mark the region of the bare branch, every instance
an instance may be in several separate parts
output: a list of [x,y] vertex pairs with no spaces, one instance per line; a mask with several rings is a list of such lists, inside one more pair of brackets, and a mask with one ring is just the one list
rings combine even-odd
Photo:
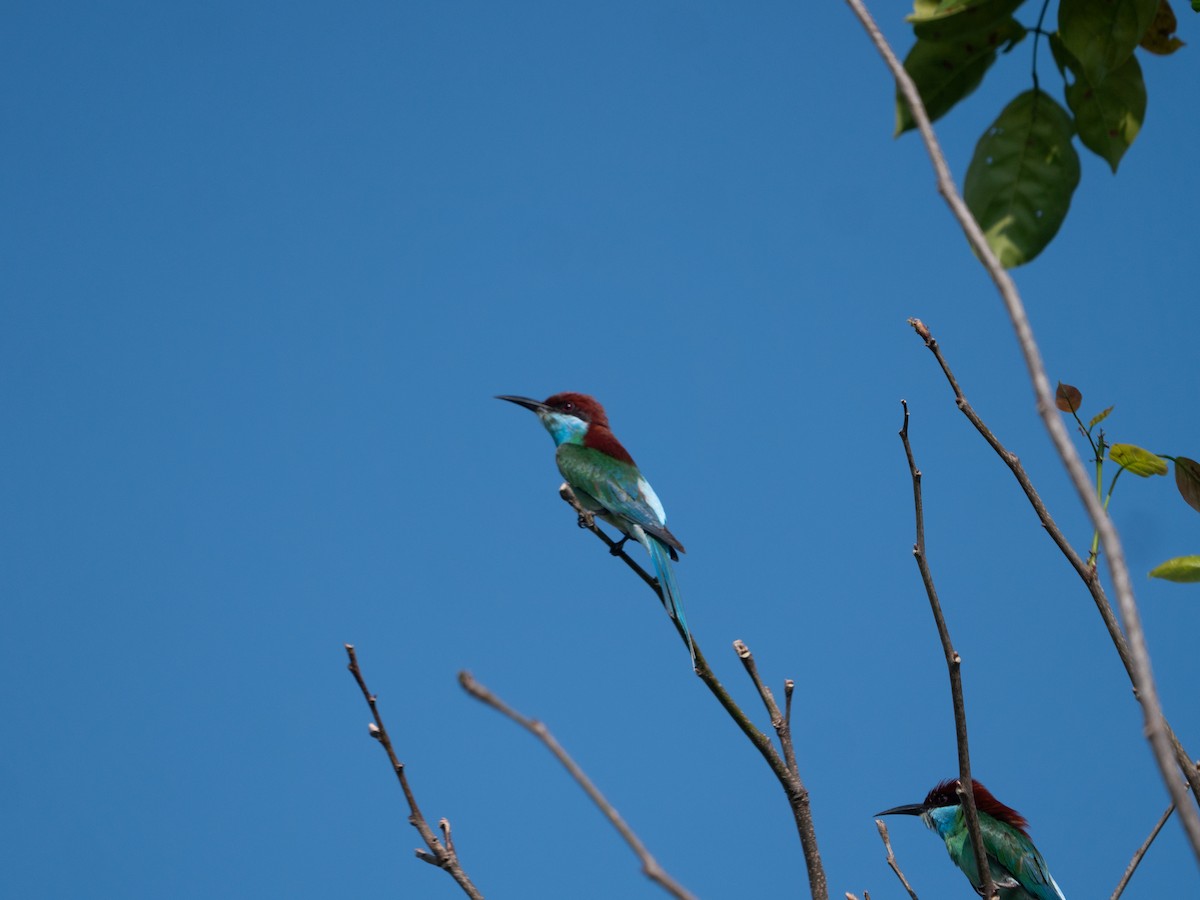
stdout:
[[667,874],[620,815],[578,765],[566,752],[542,722],[525,717],[513,709],[493,693],[475,680],[469,672],[461,671],[458,677],[460,685],[472,696],[501,713],[530,732],[544,744],[606,817],[638,857],[645,875],[679,900],[695,900],[695,897]]
[[[1136,676],[1127,643],[1095,569],[1086,563],[1073,548],[1050,514],[1017,456],[1008,450],[997,438],[965,397],[937,342],[926,325],[918,319],[912,318],[909,323],[931,352],[944,374],[954,394],[957,407],[1010,470],[1036,513],[1042,526],[1079,576],[1090,593],[1136,693]],[[1195,799],[1200,796],[1200,772],[1164,718],[1164,723],[1178,764],[1186,779]]]
[[[735,640],[734,647],[762,700],[778,736],[789,774],[789,782],[794,785],[804,796],[803,816],[796,819],[806,860],[815,861],[817,870],[821,869],[819,849],[808,803],[808,794],[799,775],[790,728],[790,705],[795,683],[790,680],[784,682],[788,709],[786,714],[781,712],[770,689],[761,680],[752,653],[743,641]],[[810,862],[810,879],[814,876]]]
[[1147,838],[1134,854],[1122,877],[1111,896],[1110,900],[1118,900],[1125,889],[1147,851],[1175,809],[1174,803],[1171,803],[1160,817]]
[[[709,667],[694,633],[691,640],[695,656],[695,672],[768,764],[784,791],[793,814],[804,853],[812,900],[828,900],[827,882],[817,846],[808,793],[798,775],[778,753],[767,736],[759,730],[733,699]],[[662,594],[656,579],[651,576],[596,525],[593,517],[580,506],[569,486],[565,484],[559,488],[560,495],[577,513],[579,526],[590,531],[603,541],[613,555],[618,557],[648,585],[662,601]],[[672,619],[681,639],[686,643],[687,639],[679,623]]]
[[[798,781],[799,777],[790,729],[790,705],[795,683],[789,679],[784,683],[787,702],[787,714],[781,712],[770,689],[762,682],[757,670],[757,666],[752,654],[747,645],[742,640],[736,640],[733,646],[763,701],[771,722],[777,733],[788,769]],[[816,852],[815,837],[813,849]]]
[[417,829],[428,850],[417,849],[415,853],[417,857],[448,872],[460,886],[466,895],[474,900],[482,900],[483,896],[471,881],[461,866],[451,838],[449,819],[442,818],[438,824],[445,838],[444,844],[438,840],[422,814],[407,779],[405,767],[398,759],[378,710],[375,696],[368,689],[359,666],[354,645],[344,644],[349,660],[348,668],[354,677],[368,705],[374,720],[368,727],[370,736],[379,742],[384,748],[410,808],[409,823]]
[[[1175,809],[1174,803],[1170,803],[1150,832],[1147,838],[1134,854],[1122,877],[1110,899],[1117,900],[1122,894],[1149,848]],[[1187,766],[1188,770],[1200,768],[1200,762]]]
[[875,823],[885,847],[887,854],[887,862],[900,881],[912,900],[918,900],[917,895],[899,867],[891,845],[886,825],[882,820],[876,818]]
[[1162,713],[1141,622],[1120,537],[1090,482],[1089,477],[1054,404],[1053,392],[1030,324],[1015,284],[990,248],[983,233],[958,192],[917,89],[861,0],[847,0],[896,80],[916,122],[936,174],[937,187],[997,289],[1013,327],[1036,398],[1036,409],[1102,542],[1129,643],[1135,689],[1143,711],[1144,729],[1162,777],[1178,809],[1196,859],[1200,862],[1200,814],[1187,800],[1172,763],[1173,750]]
[[981,896],[998,898],[998,892],[993,883],[982,838],[974,799],[970,764],[967,727],[961,679],[961,658],[954,649],[942,611],[926,556],[921,479],[921,473],[916,465],[908,436],[909,410],[906,402],[901,400],[904,412],[903,425],[899,433],[902,440],[912,479],[916,525],[916,541],[913,551],[927,594],[942,645],[949,673],[956,733],[959,767],[959,792],[980,876]]

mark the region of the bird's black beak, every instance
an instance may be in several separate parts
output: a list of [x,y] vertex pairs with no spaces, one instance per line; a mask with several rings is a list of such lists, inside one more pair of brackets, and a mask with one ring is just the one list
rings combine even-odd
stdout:
[[913,815],[918,816],[923,814],[926,810],[925,804],[910,804],[892,808],[875,814],[875,817],[898,814]]
[[535,413],[548,408],[543,402],[525,397],[513,395],[497,395],[496,399],[508,401],[535,412]]

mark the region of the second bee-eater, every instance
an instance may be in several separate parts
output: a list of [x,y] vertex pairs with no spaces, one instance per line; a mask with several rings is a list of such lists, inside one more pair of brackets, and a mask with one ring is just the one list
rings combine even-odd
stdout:
[[694,668],[695,652],[671,566],[684,547],[666,527],[666,515],[661,502],[628,453],[611,431],[606,413],[600,403],[587,394],[563,392],[541,401],[519,396],[502,395],[497,398],[525,407],[536,414],[556,444],[556,462],[561,473],[574,492],[581,506],[615,527],[627,538],[632,537],[646,548],[650,556],[666,609],[678,623],[687,643]]
[[[990,874],[1002,900],[1065,900],[1046,863],[1027,833],[1028,823],[1018,812],[1000,802],[979,782],[972,779],[973,793]],[[959,781],[947,780],[935,785],[922,803],[896,807],[876,814],[878,816],[894,814],[917,815],[943,839],[951,859],[966,876],[978,892],[981,888],[981,881],[962,806],[957,792]]]

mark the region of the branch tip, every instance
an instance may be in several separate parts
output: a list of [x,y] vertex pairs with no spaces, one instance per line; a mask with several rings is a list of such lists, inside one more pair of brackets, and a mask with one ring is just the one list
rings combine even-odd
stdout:
[[[692,894],[672,879],[657,862],[637,836],[581,768],[554,737],[545,724],[518,712],[485,687],[477,683],[465,670],[459,673],[460,684],[474,697],[497,711],[535,736],[568,772],[617,831],[641,861],[643,873],[679,900],[695,900]],[[443,818],[439,824],[444,833],[448,849],[453,853],[449,821]]]

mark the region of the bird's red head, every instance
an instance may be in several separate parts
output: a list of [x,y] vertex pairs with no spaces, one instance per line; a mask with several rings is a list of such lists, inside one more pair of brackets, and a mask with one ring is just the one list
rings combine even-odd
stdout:
[[545,405],[559,412],[575,416],[592,426],[606,429],[610,427],[605,411],[600,403],[594,398],[586,394],[575,392],[562,392],[551,396],[544,401]]
[[584,446],[600,451],[613,458],[635,466],[633,458],[612,433],[607,416],[603,407],[597,400],[589,395],[576,392],[562,392],[549,397],[543,404],[557,412],[574,416],[588,423],[587,433],[584,439]]
[[[987,814],[998,821],[1009,824],[1027,836],[1028,821],[1015,810],[996,799],[986,787],[976,780],[972,779],[974,800],[977,810]],[[960,801],[957,792],[959,781],[955,779],[949,779],[939,783],[927,795],[924,802],[925,808],[933,808],[959,805]]]

